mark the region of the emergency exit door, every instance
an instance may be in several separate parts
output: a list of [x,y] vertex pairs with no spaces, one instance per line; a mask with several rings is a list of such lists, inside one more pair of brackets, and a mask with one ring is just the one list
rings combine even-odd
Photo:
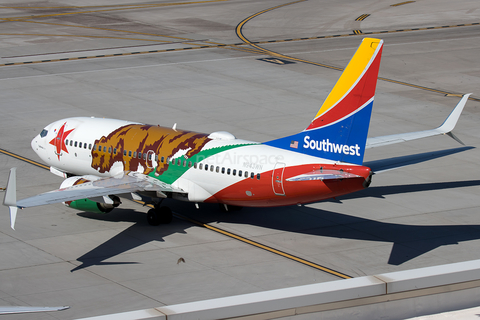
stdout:
[[275,195],[284,196],[285,194],[283,183],[284,180],[283,175],[284,175],[285,163],[281,163],[279,162],[275,164],[275,165],[272,176],[272,184]]

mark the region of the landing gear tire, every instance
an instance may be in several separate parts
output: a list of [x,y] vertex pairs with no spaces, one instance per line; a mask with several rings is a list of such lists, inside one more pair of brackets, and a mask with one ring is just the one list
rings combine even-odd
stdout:
[[147,220],[149,224],[153,226],[157,226],[161,224],[167,224],[171,222],[173,218],[172,210],[168,207],[158,207],[160,208],[150,209],[147,213]]

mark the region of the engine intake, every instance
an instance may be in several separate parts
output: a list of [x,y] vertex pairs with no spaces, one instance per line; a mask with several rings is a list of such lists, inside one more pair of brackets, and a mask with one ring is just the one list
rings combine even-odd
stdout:
[[[64,205],[81,211],[97,213],[108,213],[121,204],[120,198],[114,195],[104,196],[103,198],[107,198],[103,201],[99,202],[88,198],[71,201],[64,202]],[[91,175],[87,175],[83,176],[76,176],[68,178],[63,181],[60,188],[70,187],[74,185],[77,185],[93,181],[100,179],[99,177]],[[95,200],[102,199],[102,197],[95,197]]]

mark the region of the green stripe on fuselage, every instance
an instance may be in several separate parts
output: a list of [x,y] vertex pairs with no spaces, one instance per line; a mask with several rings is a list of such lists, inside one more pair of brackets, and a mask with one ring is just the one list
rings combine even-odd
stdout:
[[[168,165],[168,169],[158,176],[155,175],[155,170],[148,175],[159,180],[166,183],[171,184],[177,180],[181,176],[191,167],[193,168],[193,164],[198,163],[210,157],[225,151],[244,146],[252,145],[256,145],[256,142],[251,144],[243,144],[229,145],[218,147],[213,148],[201,151],[189,158],[185,158],[184,156],[174,159],[171,159]],[[180,165],[178,163],[178,159],[182,159]],[[174,160],[176,164],[172,164],[172,160]]]

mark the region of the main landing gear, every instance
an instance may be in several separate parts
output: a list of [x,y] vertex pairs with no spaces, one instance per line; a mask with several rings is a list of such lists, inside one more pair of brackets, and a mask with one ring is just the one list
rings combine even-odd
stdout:
[[153,226],[157,226],[161,224],[167,224],[171,222],[173,217],[173,216],[172,212],[170,208],[165,206],[160,206],[160,204],[156,204],[154,208],[149,210],[147,213],[147,220],[149,224]]

